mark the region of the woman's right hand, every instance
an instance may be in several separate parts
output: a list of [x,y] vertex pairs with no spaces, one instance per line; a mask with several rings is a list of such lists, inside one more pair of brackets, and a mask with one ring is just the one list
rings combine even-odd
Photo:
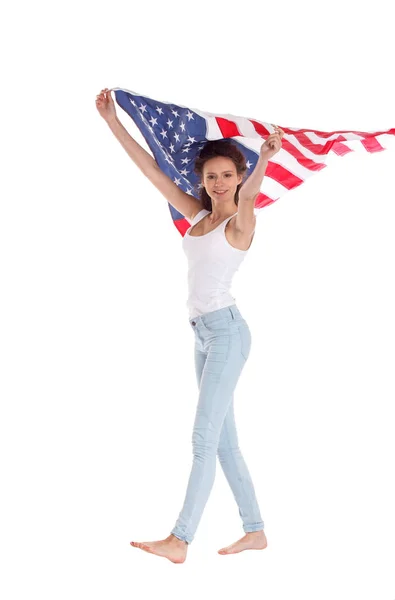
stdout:
[[111,93],[108,88],[104,88],[96,98],[96,106],[99,113],[106,121],[116,118],[116,111],[114,102],[112,98]]

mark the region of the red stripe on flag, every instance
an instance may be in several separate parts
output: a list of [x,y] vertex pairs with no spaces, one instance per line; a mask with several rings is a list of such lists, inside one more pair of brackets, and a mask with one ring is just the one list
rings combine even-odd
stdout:
[[190,226],[191,226],[189,222],[188,222],[186,218],[181,218],[179,219],[173,220],[174,225],[183,237]]
[[[331,150],[340,156],[342,156],[354,151],[341,142],[357,143],[358,142],[362,143],[365,149],[371,153],[385,150],[378,141],[375,136],[385,134],[395,135],[395,129],[374,133],[354,131],[343,131],[323,132],[315,130],[300,129],[296,131],[289,131],[290,134],[295,136],[301,145],[313,153],[320,155],[326,155]],[[316,143],[312,142],[308,136],[303,132],[309,132],[325,139],[337,134],[337,138],[328,141],[324,144]],[[348,138],[342,135],[343,133],[348,134],[355,134],[364,138],[361,140],[346,139]]]
[[[304,167],[312,171],[319,171],[326,167],[321,163],[317,163],[313,160],[307,157],[294,145],[288,140],[284,137],[282,140],[282,148],[290,154]],[[260,135],[267,137],[270,133],[263,124],[253,120],[249,119],[257,133]],[[293,134],[294,132],[288,129],[288,132]],[[286,127],[283,131],[287,132]]]
[[[254,128],[259,135],[267,136],[271,134],[263,124],[258,122],[251,119],[247,119],[253,124]],[[286,132],[285,128],[284,130],[283,128],[284,132]]]
[[[299,133],[315,133],[319,137],[321,137],[325,139],[337,134],[340,136],[342,134],[354,134],[366,139],[372,137],[376,137],[383,134],[395,135],[395,128],[387,130],[371,132],[355,131],[348,130],[324,131],[317,130],[306,128],[300,128],[294,129],[279,125],[283,131],[287,134],[292,135],[296,135]],[[258,125],[262,127],[262,123]],[[347,140],[350,141],[357,141],[355,140]],[[347,139],[344,136],[343,139]]]
[[221,117],[215,117],[218,125],[221,131],[221,133],[224,138],[229,138],[235,136],[240,136],[242,135],[239,130],[235,122],[226,119]]
[[254,205],[255,208],[262,208],[271,204],[273,203],[278,199],[272,199],[268,196],[267,195],[260,192],[255,200]]
[[[269,160],[266,170],[265,175],[270,177],[283,185],[288,189],[293,189],[303,183],[303,180],[281,165],[274,163]],[[319,170],[321,166],[308,159],[289,142],[283,138],[282,142],[284,149],[294,156],[302,165],[313,170]],[[271,134],[262,123],[249,119],[257,133],[262,136],[266,137]]]
[[[341,145],[341,141],[346,141],[344,137],[340,136],[336,139],[332,140],[328,140],[325,144],[313,142],[309,137],[302,132],[298,131],[293,133],[293,134],[301,145],[314,154],[319,155],[327,155],[331,149],[337,154],[341,154],[342,155],[352,151],[347,147],[342,144]],[[316,131],[311,133],[317,133]]]
[[[352,134],[357,135],[366,139],[373,137],[377,137],[379,135],[386,134],[395,135],[395,128],[391,129],[382,131],[370,132],[343,130],[338,130],[330,132],[315,130],[303,129],[299,129],[295,132],[289,129],[287,133],[294,134],[300,131],[301,132],[314,132],[318,136],[323,138],[327,138],[336,134],[343,138],[344,141],[348,139],[340,134]],[[347,140],[350,141],[358,141],[356,140]],[[284,131],[286,129],[282,128]]]
[[339,141],[333,141],[331,149],[333,152],[339,156],[344,156],[351,152],[355,152],[346,145]]
[[378,141],[375,137],[365,139],[361,141],[362,145],[364,146],[367,151],[371,153],[378,152],[385,150],[385,149]]
[[298,176],[292,173],[282,166],[282,165],[274,163],[269,160],[267,166],[265,173],[265,176],[271,177],[273,179],[278,182],[289,190],[294,188],[302,184],[304,180],[299,178]]
[[304,167],[312,171],[319,171],[323,169],[327,165],[320,163],[318,163],[311,159],[307,157],[295,146],[291,143],[284,137],[282,140],[282,148],[290,154]]

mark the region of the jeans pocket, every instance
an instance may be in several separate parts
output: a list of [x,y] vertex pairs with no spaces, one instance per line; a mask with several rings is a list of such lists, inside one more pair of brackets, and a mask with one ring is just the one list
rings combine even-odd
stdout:
[[246,362],[250,354],[251,346],[251,335],[250,330],[246,322],[243,323],[245,324],[239,325],[239,331],[241,343],[241,353]]
[[229,328],[231,321],[226,317],[221,317],[223,318],[216,319],[204,324],[205,328],[209,331],[213,333],[229,329]]

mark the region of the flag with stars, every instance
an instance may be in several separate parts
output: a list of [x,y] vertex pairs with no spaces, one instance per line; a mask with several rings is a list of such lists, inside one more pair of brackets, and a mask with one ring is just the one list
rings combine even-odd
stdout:
[[[245,156],[247,165],[246,180],[256,165],[262,144],[275,129],[273,125],[260,120],[227,114],[214,114],[166,101],[156,100],[122,88],[113,88],[117,104],[131,117],[144,137],[159,167],[177,185],[185,192],[199,198],[200,181],[193,169],[196,156],[207,141],[223,139],[230,139]],[[332,152],[341,157],[359,149],[372,153],[383,151],[394,142],[395,128],[372,132],[350,131],[336,131],[328,132],[302,128],[292,128],[278,124],[284,132],[281,149],[269,160],[260,191],[255,200],[254,211],[256,215],[265,207],[275,202],[286,192],[298,187],[309,177],[327,166],[325,162],[327,155]],[[191,223],[169,203],[169,209],[174,225],[183,237]]]

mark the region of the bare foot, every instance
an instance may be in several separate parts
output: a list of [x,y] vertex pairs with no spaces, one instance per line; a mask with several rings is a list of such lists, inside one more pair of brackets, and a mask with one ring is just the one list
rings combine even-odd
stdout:
[[218,553],[225,555],[226,554],[231,554],[238,553],[245,550],[250,549],[263,549],[267,547],[267,540],[264,531],[260,530],[261,531],[247,533],[244,537],[232,544],[226,547],[219,550]]
[[137,547],[147,552],[164,557],[175,563],[182,563],[185,561],[187,553],[187,543],[179,539],[171,534],[169,537],[163,540],[150,542],[130,542],[131,546]]

